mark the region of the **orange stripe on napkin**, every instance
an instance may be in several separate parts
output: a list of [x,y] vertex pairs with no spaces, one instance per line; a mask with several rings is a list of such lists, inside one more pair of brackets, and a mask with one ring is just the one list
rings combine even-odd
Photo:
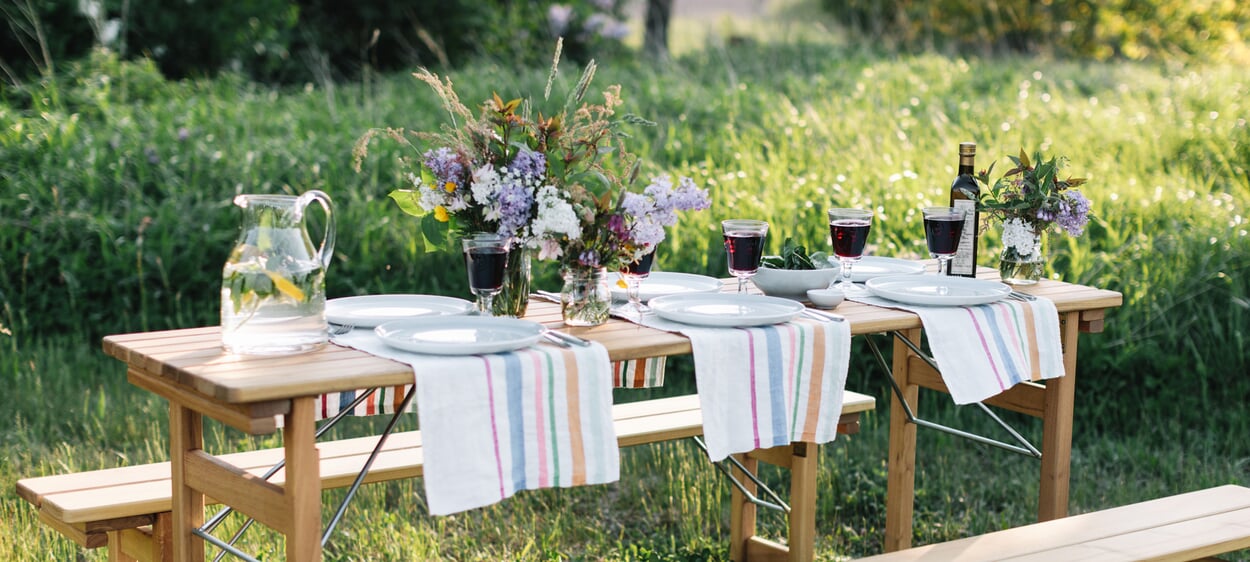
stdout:
[[635,369],[633,388],[644,388],[646,385],[646,374],[648,361],[644,359],[634,361]]
[[1040,353],[1038,347],[1035,343],[1039,341],[1035,322],[1033,307],[1027,303],[1022,303],[1020,307],[1023,311],[1024,315],[1024,322],[1026,330],[1024,341],[1020,342],[1028,349],[1028,356],[1031,368],[1030,379],[1035,382],[1042,380]]
[[822,390],[826,348],[824,344],[826,327],[820,322],[815,322],[812,337],[812,343],[813,355],[810,363],[809,392],[803,435],[803,439],[812,440],[816,434],[822,397]]
[[566,391],[568,399],[568,427],[570,438],[570,456],[573,464],[572,479],[572,485],[584,485],[586,481],[586,463],[582,435],[580,415],[580,396],[578,380],[579,372],[576,356],[570,352],[564,352],[564,356],[566,372]]

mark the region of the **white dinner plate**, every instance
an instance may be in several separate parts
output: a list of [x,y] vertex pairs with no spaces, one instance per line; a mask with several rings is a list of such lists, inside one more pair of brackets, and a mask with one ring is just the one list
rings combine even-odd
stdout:
[[[681,294],[714,293],[721,291],[722,284],[720,280],[707,276],[683,273],[667,272],[652,272],[640,285],[639,294],[642,302],[648,302],[653,298],[670,295]],[[611,293],[614,300],[623,301],[627,300],[626,288],[615,282],[611,282]]]
[[[851,273],[852,282],[864,283],[871,279],[884,276],[924,274],[924,265],[920,262],[896,258],[873,256],[864,256],[852,266]],[[836,256],[830,256],[830,262],[837,264]]]
[[659,317],[681,323],[706,326],[737,327],[773,324],[789,321],[803,311],[805,307],[794,300],[759,295],[730,293],[683,294],[658,297],[650,301],[650,307]]
[[461,315],[475,308],[472,302],[458,298],[429,295],[391,294],[389,295],[371,295],[331,299],[326,302],[326,318],[331,323],[364,327],[374,327],[387,321],[432,316]]
[[375,332],[384,343],[398,349],[420,353],[443,355],[464,355],[494,353],[515,350],[533,345],[540,337],[544,328],[535,322],[503,317],[473,316],[456,316],[452,317],[426,317],[386,322],[376,327]]
[[965,306],[991,303],[1007,297],[1011,291],[1010,287],[1000,282],[971,278],[933,275],[903,275],[879,277],[869,280],[866,284],[869,291],[875,295],[886,299],[909,304],[947,306]]

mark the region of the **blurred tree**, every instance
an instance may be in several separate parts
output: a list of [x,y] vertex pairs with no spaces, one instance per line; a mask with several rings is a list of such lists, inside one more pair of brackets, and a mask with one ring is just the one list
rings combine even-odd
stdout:
[[653,60],[664,61],[668,59],[668,32],[672,9],[673,0],[647,0],[647,5],[645,17],[644,53]]

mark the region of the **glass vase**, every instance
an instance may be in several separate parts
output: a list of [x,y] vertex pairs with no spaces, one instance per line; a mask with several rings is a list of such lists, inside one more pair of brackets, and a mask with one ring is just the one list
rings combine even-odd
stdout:
[[504,273],[504,283],[499,293],[494,297],[491,308],[493,316],[499,316],[520,318],[525,315],[528,305],[531,283],[531,257],[532,251],[521,241],[514,241]]
[[561,308],[563,323],[568,326],[596,326],[604,323],[608,320],[611,301],[611,293],[605,268],[575,268],[562,271],[564,283],[561,293]]
[[1044,230],[1038,226],[1019,219],[1012,219],[1004,222],[1002,238],[1004,248],[1000,257],[999,269],[1002,282],[1012,285],[1035,285],[1043,276],[1046,263],[1045,256],[1043,252]]

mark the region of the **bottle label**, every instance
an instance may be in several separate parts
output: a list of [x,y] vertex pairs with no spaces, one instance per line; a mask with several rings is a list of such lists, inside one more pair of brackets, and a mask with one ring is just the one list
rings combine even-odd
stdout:
[[974,245],[977,228],[977,214],[975,208],[975,201],[964,199],[957,199],[952,202],[953,207],[966,209],[967,213],[957,252],[951,260],[949,266],[951,275],[957,275],[970,276],[975,274],[976,265],[974,251]]

